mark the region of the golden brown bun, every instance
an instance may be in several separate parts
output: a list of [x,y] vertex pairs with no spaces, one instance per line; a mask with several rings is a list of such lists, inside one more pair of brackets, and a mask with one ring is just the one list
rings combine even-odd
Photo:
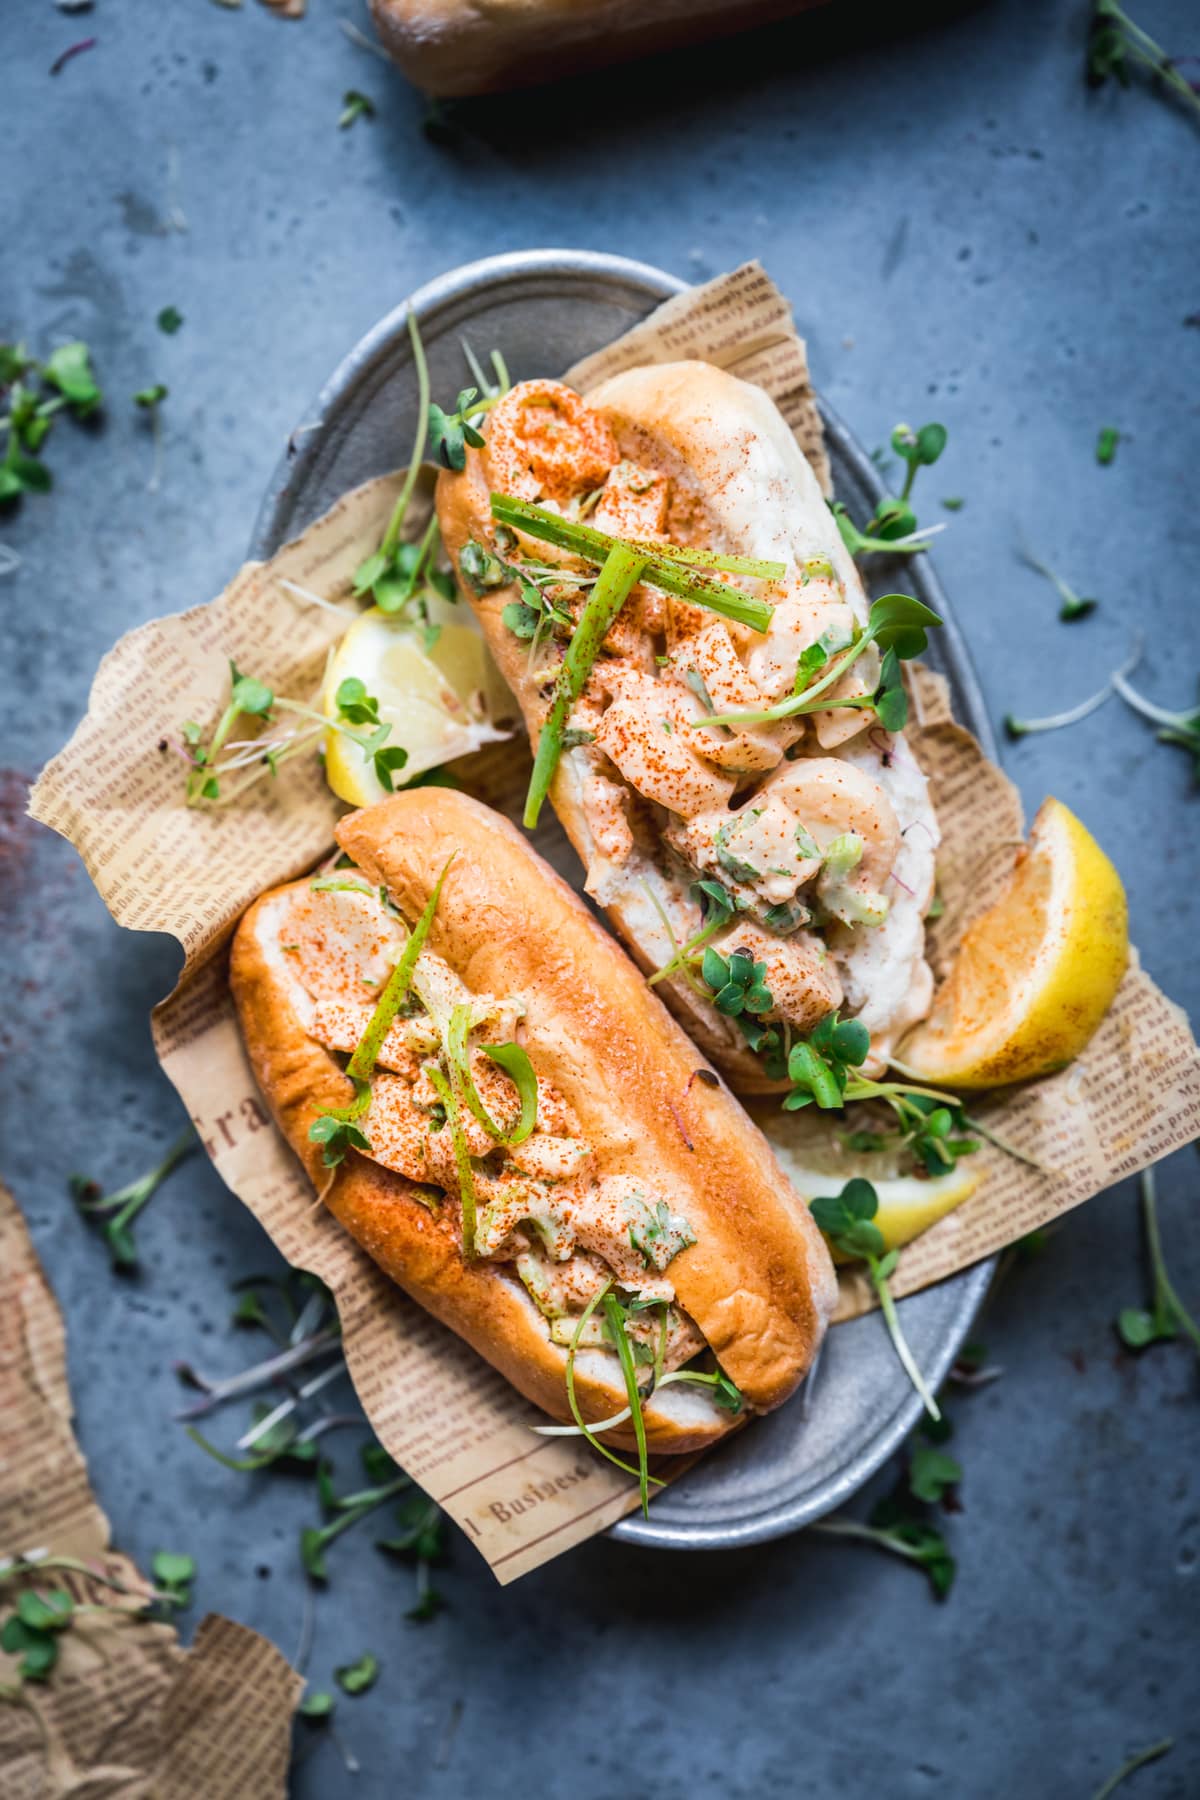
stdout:
[[[811,1363],[836,1297],[835,1280],[823,1241],[761,1135],[725,1089],[695,1076],[703,1061],[634,969],[577,898],[507,821],[461,793],[430,787],[403,793],[346,819],[337,832],[342,848],[375,882],[384,884],[409,920],[419,916],[451,851],[458,853],[443,887],[429,942],[472,990],[525,998],[524,1040],[535,1067],[573,1106],[603,1174],[635,1173],[687,1217],[698,1240],[669,1265],[680,1304],[695,1321],[752,1410],[766,1411],[789,1397]],[[521,1392],[557,1419],[567,1420],[564,1349],[551,1343],[543,1320],[515,1276],[496,1265],[463,1263],[448,1206],[431,1215],[405,1179],[352,1152],[334,1173],[325,1202],[391,1277],[504,1373]],[[255,1075],[282,1129],[318,1187],[328,1178],[307,1130],[319,1112],[350,1098],[350,1085],[332,1056],[305,1033],[290,1000],[287,973],[272,946],[284,888],[258,900],[241,922],[232,947],[231,982]],[[654,1450],[683,1452],[701,1448],[732,1427],[700,1390],[677,1383],[649,1404],[645,1416]],[[578,1390],[586,1417],[608,1417],[625,1404],[608,1355],[583,1351],[577,1361]],[[613,1431],[613,1442],[632,1442],[627,1432]]]
[[472,95],[546,82],[571,73],[745,29],[804,10],[822,0],[371,0],[371,10],[381,42],[411,81],[429,94],[446,97]]

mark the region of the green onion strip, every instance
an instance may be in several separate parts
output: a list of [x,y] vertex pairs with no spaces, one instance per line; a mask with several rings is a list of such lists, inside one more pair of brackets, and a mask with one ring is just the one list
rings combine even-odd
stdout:
[[703,572],[695,573],[692,564],[704,571],[715,569],[779,580],[785,573],[785,564],[647,542],[627,543],[593,527],[568,521],[550,510],[495,493],[491,497],[492,516],[501,524],[554,545],[593,563],[604,563],[618,546],[643,559],[646,583],[765,633],[770,624],[773,608],[766,602]]
[[526,798],[523,821],[527,830],[535,828],[562,752],[564,731],[572,708],[583,689],[608,631],[642,571],[644,558],[618,542],[606,557],[600,576],[584,607],[577,628],[569,641],[557,681],[554,697],[539,735],[534,765]]

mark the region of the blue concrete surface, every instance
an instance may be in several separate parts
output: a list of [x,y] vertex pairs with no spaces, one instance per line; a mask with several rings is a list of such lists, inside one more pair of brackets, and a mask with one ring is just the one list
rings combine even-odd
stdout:
[[[821,388],[870,447],[900,418],[945,420],[951,446],[917,489],[926,515],[950,520],[935,559],[971,644],[992,714],[1048,712],[1091,692],[1141,629],[1144,689],[1174,707],[1194,699],[1200,280],[1196,233],[1200,130],[1146,86],[1089,95],[1080,79],[1087,6],[1020,0],[907,12],[886,31],[855,5],[673,61],[463,108],[450,146],[424,137],[420,96],[341,33],[331,0],[289,25],[260,9],[104,0],[78,18],[29,0],[0,9],[7,166],[0,192],[0,338],[89,339],[110,402],[96,430],[60,424],[48,449],[57,486],[0,517],[0,538],[24,559],[0,584],[7,629],[0,819],[5,1114],[0,1166],[24,1208],[67,1317],[78,1428],[117,1541],[144,1560],[160,1545],[191,1549],[201,1565],[195,1596],[295,1648],[303,1612],[295,1533],[317,1513],[304,1482],[229,1474],[198,1456],[174,1422],[176,1357],[232,1372],[251,1352],[227,1331],[230,1279],[276,1263],[258,1229],[207,1168],[189,1163],[143,1217],[144,1274],[119,1284],[65,1192],[76,1167],[114,1184],[141,1169],[180,1126],[178,1103],[155,1069],[145,1017],[178,965],[170,943],[118,933],[68,848],[22,820],[23,785],[77,722],[97,660],[121,629],[215,593],[237,564],[278,449],[341,354],[408,290],[447,267],[502,249],[563,243],[621,251],[698,279],[757,254],[793,299]],[[1196,1620],[1200,1520],[1196,1362],[1183,1345],[1120,1355],[1110,1320],[1145,1291],[1133,1185],[1127,1182],[1066,1221],[1039,1259],[1011,1275],[981,1328],[1004,1380],[954,1403],[964,1511],[945,1520],[961,1571],[943,1608],[901,1562],[808,1535],[752,1552],[683,1560],[594,1543],[503,1593],[462,1543],[439,1579],[450,1609],[429,1626],[406,1623],[411,1577],[373,1550],[371,1525],[340,1542],[316,1609],[313,1680],[371,1648],[383,1666],[374,1692],[340,1704],[341,1729],[363,1767],[351,1781],[331,1744],[302,1735],[297,1796],[563,1795],[899,1797],[1088,1796],[1129,1752],[1171,1734],[1177,1749],[1129,1782],[1138,1800],[1200,1793]],[[1186,758],[1113,703],[1072,732],[1021,741],[1005,757],[1031,808],[1052,789],[1103,836],[1129,884],[1134,933],[1150,970],[1183,1005],[1199,1001],[1197,802]],[[1164,1233],[1180,1288],[1200,1298],[1193,1152],[1162,1171]],[[1086,623],[1061,627],[1051,590],[1015,560],[1019,534],[1102,606]],[[1200,53],[1200,20],[1189,0],[1136,0],[1137,16],[1174,51]],[[147,492],[152,444],[128,396],[152,381],[167,382],[163,484]],[[371,94],[378,117],[335,129],[347,88]],[[1114,465],[1098,467],[1092,446],[1106,423],[1123,433]],[[75,37],[98,42],[52,78],[49,64]],[[168,303],[186,318],[170,339],[154,323]]]

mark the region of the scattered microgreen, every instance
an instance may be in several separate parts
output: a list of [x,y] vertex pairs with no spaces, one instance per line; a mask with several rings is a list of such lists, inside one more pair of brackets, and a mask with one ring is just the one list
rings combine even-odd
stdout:
[[197,1147],[199,1141],[195,1131],[190,1125],[169,1149],[159,1164],[142,1176],[109,1193],[103,1193],[94,1181],[79,1175],[70,1177],[71,1190],[82,1213],[103,1219],[102,1232],[114,1270],[124,1273],[136,1269],[139,1261],[133,1230],[134,1219],[178,1164]]
[[912,1445],[909,1452],[908,1487],[913,1497],[927,1504],[938,1504],[962,1481],[963,1473],[961,1466],[955,1459],[931,1444],[917,1442]]
[[912,1562],[924,1570],[935,1597],[943,1601],[950,1592],[956,1572],[956,1562],[940,1530],[929,1522],[919,1519],[901,1519],[886,1525],[864,1524],[854,1520],[835,1517],[816,1522],[810,1529],[821,1534],[865,1541]]
[[353,125],[360,117],[373,118],[376,112],[375,104],[366,94],[351,88],[343,94],[343,109],[338,120],[338,129],[346,129]]
[[1131,62],[1143,66],[1172,93],[1195,112],[1200,112],[1200,91],[1182,73],[1175,60],[1141,28],[1115,0],[1093,0],[1088,43],[1086,70],[1089,87],[1100,87],[1112,76],[1123,88],[1131,84]]
[[1096,462],[1103,467],[1113,464],[1121,434],[1116,427],[1106,426],[1101,428],[1098,434],[1095,451]]
[[1141,1350],[1154,1343],[1173,1340],[1182,1332],[1200,1354],[1200,1327],[1181,1301],[1168,1275],[1162,1248],[1154,1174],[1152,1168],[1143,1171],[1140,1180],[1141,1208],[1152,1283],[1152,1300],[1149,1308],[1126,1307],[1120,1311],[1115,1326],[1123,1343],[1131,1350]]
[[843,503],[829,502],[843,542],[852,557],[867,554],[914,555],[928,548],[929,540],[945,527],[941,524],[920,529],[909,499],[917,472],[923,466],[930,466],[940,458],[947,440],[946,428],[937,422],[915,429],[905,424],[897,424],[891,435],[891,446],[904,462],[906,473],[901,495],[882,500],[865,527],[856,527]]
[[159,311],[156,321],[159,330],[166,335],[173,335],[178,332],[184,322],[184,317],[174,305],[168,305]]
[[153,412],[169,396],[169,390],[163,383],[157,383],[137,391],[133,397],[136,404],[147,411]]
[[878,1195],[871,1183],[857,1176],[846,1183],[838,1195],[811,1199],[809,1207],[817,1224],[833,1245],[846,1257],[864,1262],[898,1358],[931,1419],[940,1419],[940,1409],[918,1368],[904,1336],[888,1283],[899,1259],[897,1250],[886,1251],[883,1234],[873,1222],[878,1209]]
[[[1125,679],[1139,663],[1142,645],[1138,639],[1125,663],[1111,674],[1101,689],[1073,707],[1042,718],[1030,719],[1020,718],[1010,713],[1005,715],[1003,722],[1007,735],[1015,740],[1027,735],[1065,728],[1078,723],[1102,706],[1117,691],[1139,711],[1138,697],[1129,698],[1132,692]],[[1177,723],[1178,715],[1170,715],[1171,724]],[[1155,717],[1157,712],[1150,712],[1147,716]]]
[[366,1652],[354,1662],[337,1667],[334,1672],[337,1683],[347,1695],[356,1696],[367,1692],[377,1681],[379,1670],[378,1660],[371,1652]]
[[1200,706],[1188,711],[1172,712],[1148,700],[1132,687],[1127,677],[1136,659],[1136,654],[1123,668],[1115,672],[1110,680],[1110,686],[1130,708],[1160,728],[1156,734],[1158,741],[1184,749],[1192,757],[1194,778],[1200,784]]
[[1112,1795],[1125,1781],[1132,1774],[1142,1767],[1163,1757],[1173,1749],[1175,1740],[1169,1736],[1133,1754],[1122,1763],[1095,1793],[1092,1800],[1109,1800]]
[[408,1476],[401,1475],[393,1480],[341,1497],[333,1491],[328,1463],[320,1462],[318,1466],[319,1489],[324,1509],[335,1516],[323,1526],[303,1528],[300,1535],[300,1555],[303,1568],[312,1580],[322,1584],[329,1581],[326,1552],[333,1541],[380,1507],[411,1486]]
[[[816,674],[791,695],[770,708],[726,713],[694,722],[694,727],[766,723],[835,707],[882,708],[891,720],[907,718],[907,705],[900,679],[899,662],[919,656],[927,646],[927,630],[943,623],[937,614],[910,595],[888,594],[872,603],[865,628],[857,629],[851,646],[828,659]],[[873,642],[883,654],[879,684],[874,694],[842,701],[824,698]],[[798,668],[797,682],[804,672]]]
[[965,504],[965,500],[959,496],[951,496],[942,498],[941,504],[944,509],[948,511],[955,512],[962,510]]
[[1059,594],[1061,603],[1059,617],[1062,622],[1071,622],[1088,616],[1100,604],[1096,598],[1082,597],[1051,567],[1022,545],[1018,553],[1023,562],[1050,582]]
[[159,1599],[174,1607],[182,1609],[190,1605],[191,1597],[191,1585],[196,1573],[195,1559],[188,1554],[166,1551],[159,1551],[153,1554],[151,1566],[154,1579],[159,1592]]
[[24,492],[47,492],[52,484],[51,472],[38,454],[57,414],[67,408],[78,420],[90,417],[101,405],[103,396],[92,371],[88,346],[75,340],[56,349],[44,365],[29,356],[23,344],[0,343],[0,405],[7,408],[0,420],[0,429],[7,429],[7,446],[0,467],[0,503],[17,499]]
[[327,1721],[334,1713],[336,1705],[336,1697],[327,1691],[315,1690],[301,1700],[298,1710],[300,1716],[311,1723]]

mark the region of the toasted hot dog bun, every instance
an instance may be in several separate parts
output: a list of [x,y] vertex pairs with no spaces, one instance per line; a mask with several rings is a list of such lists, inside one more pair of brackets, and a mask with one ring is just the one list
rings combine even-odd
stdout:
[[[459,792],[430,787],[403,793],[342,821],[337,839],[358,868],[386,890],[409,923],[419,917],[453,851],[427,944],[474,993],[520,996],[526,1008],[520,1035],[540,1081],[551,1082],[576,1113],[601,1175],[635,1175],[687,1217],[696,1239],[667,1266],[678,1304],[692,1319],[753,1412],[770,1410],[791,1395],[810,1364],[834,1304],[836,1285],[824,1243],[765,1141],[589,911],[508,822]],[[348,1104],[353,1092],[335,1057],[304,1029],[302,1000],[280,944],[280,925],[298,883],[265,894],[245,915],[233,940],[231,983],[254,1072],[276,1120],[336,1217],[400,1286],[469,1343],[542,1410],[567,1423],[566,1350],[551,1341],[547,1325],[509,1264],[463,1261],[454,1199],[432,1212],[411,1182],[352,1150],[330,1177],[307,1133],[320,1112]],[[710,1403],[705,1389],[681,1383],[665,1388],[645,1409],[650,1443],[656,1451],[688,1452],[712,1442],[737,1423]],[[582,1349],[576,1359],[576,1387],[585,1416],[598,1420],[622,1410],[626,1396],[614,1355]],[[629,1427],[606,1434],[606,1442],[633,1444]]]
[[[585,397],[588,416],[600,415],[621,458],[667,477],[671,499],[664,534],[670,541],[780,562],[789,570],[783,587],[764,591],[773,604],[795,595],[798,572],[808,558],[826,559],[838,581],[847,615],[864,624],[869,607],[857,569],[842,541],[813,471],[767,392],[705,362],[637,366],[608,380]],[[851,769],[845,785],[877,784],[894,807],[901,833],[886,923],[842,943],[838,964],[848,1010],[862,1013],[881,1052],[928,1009],[933,982],[924,958],[924,913],[932,894],[937,830],[924,777],[901,735],[880,749],[878,732],[841,739],[870,718],[842,711],[828,755]],[[594,830],[584,800],[597,764],[594,753],[582,745],[562,754],[550,791],[551,801],[587,871],[587,891],[600,903],[644,971],[660,969],[673,953],[661,914],[685,886],[658,848],[639,843],[626,863],[614,868]],[[469,539],[490,546],[496,541],[489,496],[495,488],[534,498],[543,467],[532,465],[526,482],[507,440],[494,448],[489,438],[483,450],[469,449],[463,471],[438,475],[437,507],[443,540],[456,566]],[[784,1090],[789,1082],[769,1078],[736,1025],[683,979],[668,979],[658,990],[692,1037],[741,1093]],[[516,583],[479,590],[460,569],[460,585],[478,615],[493,656],[521,706],[531,741],[535,746],[552,699],[552,684],[530,680],[529,644],[504,625],[504,608],[520,595]],[[744,662],[770,639],[733,626]],[[595,484],[606,457],[593,449],[587,484]],[[499,414],[480,423],[486,439]],[[787,610],[778,604],[773,634]]]

